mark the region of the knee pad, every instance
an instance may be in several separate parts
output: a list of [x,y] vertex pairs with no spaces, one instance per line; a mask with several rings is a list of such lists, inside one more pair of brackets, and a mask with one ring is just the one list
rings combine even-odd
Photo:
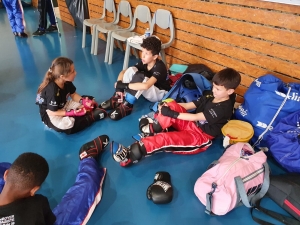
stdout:
[[152,134],[162,132],[163,129],[162,128],[158,122],[157,120],[154,120],[148,117],[144,118],[142,118],[139,122],[139,128],[142,133],[147,134]]
[[142,148],[139,143],[135,142],[137,143],[133,143],[130,147],[130,158],[134,163],[134,161],[138,161],[142,158],[145,153],[143,152]]
[[149,134],[154,133],[152,123],[153,125],[153,120],[151,118],[147,117],[145,118],[140,119],[139,124],[139,128],[142,133]]
[[143,71],[137,71],[133,76],[131,82],[132,83],[142,82],[141,83],[144,81],[145,77],[145,75]]
[[154,133],[159,133],[163,131],[163,129],[160,124],[159,124],[157,120],[153,120],[153,126],[152,124]]

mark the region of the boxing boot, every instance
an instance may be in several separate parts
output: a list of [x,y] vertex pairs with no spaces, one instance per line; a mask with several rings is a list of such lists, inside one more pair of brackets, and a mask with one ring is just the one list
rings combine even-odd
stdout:
[[120,166],[125,167],[137,162],[141,159],[144,154],[145,156],[145,150],[143,151],[142,147],[137,143],[133,143],[132,145],[127,148],[120,144],[116,142],[112,142],[111,145],[111,150],[112,156],[115,161],[120,163]]
[[120,104],[121,103],[123,102],[123,98],[122,98],[117,94],[115,93],[111,98],[103,102],[99,105],[99,108],[101,108],[105,110],[109,110],[117,108]]
[[133,105],[126,101],[125,102],[119,105],[116,109],[112,111],[108,114],[110,118],[110,119],[115,120],[116,120],[116,121],[121,119],[128,115],[130,115],[132,111],[133,107]]
[[84,160],[82,159],[92,157],[95,158],[97,160],[99,156],[99,155],[108,144],[109,142],[109,137],[106,135],[101,135],[91,141],[88,142],[83,145],[82,146],[79,151],[79,156],[80,160]]

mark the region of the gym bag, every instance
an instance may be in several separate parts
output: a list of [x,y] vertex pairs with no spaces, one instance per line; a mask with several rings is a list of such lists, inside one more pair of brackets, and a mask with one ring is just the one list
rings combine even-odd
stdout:
[[[196,73],[190,73],[188,74],[183,74],[176,82],[168,93],[164,96],[162,100],[169,98],[173,99],[177,102],[190,102],[196,100],[201,96],[202,96],[202,92],[206,90],[211,90],[212,86],[210,82],[205,77],[200,74]],[[153,105],[152,109],[153,111],[157,111],[158,106],[158,102],[157,102]]]
[[254,129],[254,135],[250,142],[254,144],[252,146],[263,147],[268,147],[265,138],[266,134],[280,121],[280,119],[296,111],[300,110],[300,84],[296,83],[285,83],[278,78],[270,74],[266,75],[262,76],[253,81],[249,88],[244,95],[244,101],[235,112],[235,119],[242,120],[251,123]]
[[268,135],[266,138],[266,141],[269,147],[269,151],[270,151],[272,155],[279,164],[290,172],[296,172],[300,173],[300,111],[296,111],[290,115],[281,119],[279,123],[275,127]]
[[242,204],[248,207],[252,207],[253,203],[264,196],[268,189],[269,183],[269,168],[266,162],[267,158],[263,151],[255,152],[251,146],[247,143],[237,143],[229,147],[220,158],[219,160],[212,163],[209,168],[196,182],[194,187],[194,191],[199,200],[206,206],[205,212],[209,214],[222,215],[226,214],[234,208]]
[[[289,173],[291,174],[286,174],[270,176],[270,184],[269,189],[266,196],[273,200],[276,203],[294,217],[294,218],[289,217],[273,211],[260,206],[260,200],[256,203],[254,208],[276,219],[284,224],[291,225],[300,225],[300,174]],[[273,224],[268,222],[267,222],[254,216],[252,211],[252,216],[255,221],[260,224],[266,225]]]

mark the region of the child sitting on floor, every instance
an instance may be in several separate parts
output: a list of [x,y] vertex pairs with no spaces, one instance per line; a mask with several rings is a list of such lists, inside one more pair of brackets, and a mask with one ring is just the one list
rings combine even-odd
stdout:
[[[171,152],[177,154],[196,154],[206,150],[212,143],[213,138],[221,134],[221,129],[231,118],[235,101],[235,96],[234,91],[240,83],[241,77],[238,72],[231,68],[227,68],[218,72],[212,79],[213,85],[212,91],[206,92],[198,99],[192,102],[184,103],[177,103],[173,101],[166,103],[166,102],[159,106],[159,111],[155,116],[155,121],[148,118],[141,119],[139,126],[144,135],[139,142],[133,143],[130,147],[126,148],[120,144],[112,142],[111,147],[114,160],[120,163],[121,166],[127,166],[134,162],[138,162],[143,156],[147,156],[160,151]],[[188,113],[187,110],[196,109],[195,113]],[[171,128],[175,131],[164,132]]]

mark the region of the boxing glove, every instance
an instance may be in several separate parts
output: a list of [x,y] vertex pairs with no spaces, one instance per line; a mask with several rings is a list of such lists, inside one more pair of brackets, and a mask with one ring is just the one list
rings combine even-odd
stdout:
[[98,105],[95,101],[94,97],[92,96],[82,96],[81,100],[80,98],[80,103],[83,105],[86,110],[92,110],[92,109],[97,107]]
[[82,116],[86,114],[86,112],[85,108],[81,108],[79,109],[73,110],[75,109],[73,109],[66,111],[65,116],[75,117],[76,116]]
[[168,172],[164,172],[160,171],[162,172],[157,172],[155,175],[153,184],[150,185],[147,190],[147,197],[148,199],[153,201],[156,204],[163,204],[171,202],[173,195],[173,189],[171,183],[171,178],[169,173]]

